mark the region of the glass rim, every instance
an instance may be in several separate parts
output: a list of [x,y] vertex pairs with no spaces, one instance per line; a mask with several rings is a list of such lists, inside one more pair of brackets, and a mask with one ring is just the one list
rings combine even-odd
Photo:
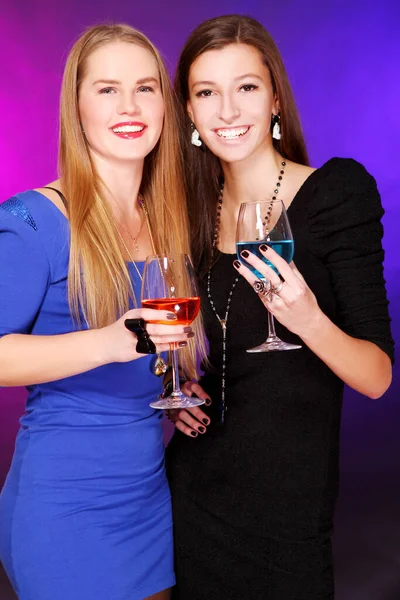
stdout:
[[153,259],[157,260],[165,258],[171,258],[184,257],[188,258],[191,263],[191,258],[189,254],[188,253],[170,252],[172,253],[158,254],[151,254],[146,256],[145,261],[150,260],[148,259]]
[[268,200],[264,200],[245,202],[243,202],[239,205],[242,206],[247,206],[260,204],[264,204],[279,203],[277,202],[284,204],[284,201],[281,199],[277,198],[274,200],[272,199]]

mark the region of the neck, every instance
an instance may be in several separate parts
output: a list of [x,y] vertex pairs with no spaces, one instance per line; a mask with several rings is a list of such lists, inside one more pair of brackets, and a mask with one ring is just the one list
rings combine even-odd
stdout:
[[241,203],[246,202],[259,201],[271,198],[277,182],[281,158],[280,154],[272,147],[265,149],[245,160],[233,163],[221,163],[224,176],[224,205],[232,207],[232,209],[238,211]]
[[107,198],[112,208],[116,219],[120,221],[124,219],[129,220],[136,214],[139,209],[137,200],[142,179],[144,161],[118,162],[114,162],[108,161],[101,157],[95,156],[95,165],[101,179],[104,184]]

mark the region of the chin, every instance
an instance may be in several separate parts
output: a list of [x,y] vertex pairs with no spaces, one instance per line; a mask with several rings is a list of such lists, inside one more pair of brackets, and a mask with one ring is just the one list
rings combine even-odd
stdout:
[[219,152],[214,152],[219,159],[227,163],[233,163],[242,161],[247,159],[252,155],[252,151],[247,148],[233,148],[222,151],[219,148]]

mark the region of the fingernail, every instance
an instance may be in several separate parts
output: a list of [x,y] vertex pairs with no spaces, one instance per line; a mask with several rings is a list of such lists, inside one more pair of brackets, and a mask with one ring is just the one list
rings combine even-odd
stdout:
[[188,333],[192,332],[192,328],[191,326],[188,326],[184,327],[183,331],[186,333]]
[[190,434],[191,436],[196,437],[197,437],[198,433],[195,431],[191,431]]
[[203,417],[202,422],[206,425],[208,425],[210,421],[208,420],[210,419],[204,418]]
[[195,334],[193,331],[187,334],[187,338],[192,338],[196,335]]
[[261,245],[260,246],[260,250],[264,252],[268,251],[269,247],[267,245],[263,244]]
[[170,320],[177,320],[177,318],[176,314],[172,313],[168,313],[167,315],[167,319]]
[[241,264],[239,260],[235,260],[233,263],[236,268],[240,268]]
[[206,398],[205,401],[206,406],[210,406],[212,402],[213,401],[209,398]]
[[198,426],[198,430],[200,433],[204,433],[206,430],[206,428],[202,426]]
[[183,347],[187,346],[187,342],[185,341],[180,342],[178,343],[178,347]]
[[248,258],[249,256],[249,252],[247,250],[243,250],[241,253],[241,256],[245,258]]

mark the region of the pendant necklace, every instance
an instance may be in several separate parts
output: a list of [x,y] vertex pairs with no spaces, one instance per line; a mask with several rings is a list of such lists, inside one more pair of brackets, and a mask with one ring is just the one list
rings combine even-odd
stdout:
[[[153,371],[156,376],[160,377],[166,373],[167,369],[167,365],[159,352],[157,352],[157,358],[155,362],[153,367]],[[149,217],[147,212],[147,208],[143,199],[139,198],[139,203],[143,211],[152,247],[153,254],[156,255],[155,245],[151,229]],[[138,275],[141,283],[143,278],[136,263],[133,258],[131,253],[128,248],[122,235],[120,232],[116,222],[115,223],[116,229],[125,250]],[[138,250],[137,239],[140,235],[142,227],[141,226],[138,236],[134,238],[128,233],[130,238],[134,241],[135,247],[135,252]]]
[[[215,259],[219,235],[223,197],[223,185],[217,202],[217,211],[212,248],[212,257],[209,269],[207,275],[207,296],[213,311],[222,329],[222,357],[221,380],[221,400],[219,408],[220,416],[220,423],[224,424],[227,410],[225,393],[226,381],[226,361],[227,353],[226,351],[227,345],[226,341],[227,337],[227,326],[229,314],[233,293],[241,275],[237,275],[234,280],[229,293],[224,315],[221,317],[217,311],[211,293],[211,275],[212,265]],[[282,159],[280,163],[278,179],[273,192],[272,200],[276,200],[284,173],[286,161]]]

